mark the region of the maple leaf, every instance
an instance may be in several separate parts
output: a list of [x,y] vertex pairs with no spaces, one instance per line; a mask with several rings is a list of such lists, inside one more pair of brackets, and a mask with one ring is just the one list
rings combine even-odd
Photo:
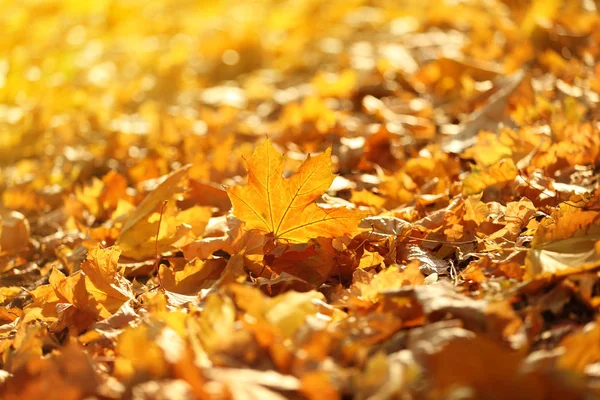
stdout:
[[293,242],[303,242],[315,237],[335,237],[344,235],[355,230],[362,216],[359,212],[342,207],[326,209],[317,205],[314,201],[318,198],[329,188],[335,176],[331,171],[331,148],[327,149],[324,153],[314,157],[309,156],[292,177],[283,179],[284,165],[284,158],[267,139],[264,143],[255,150],[251,158],[247,161],[248,179],[247,185],[228,188],[227,192],[233,205],[233,214],[245,223],[248,230],[254,229],[272,235],[278,239],[284,239]]
[[157,209],[157,208],[164,200],[172,198],[174,194],[179,193],[183,191],[182,182],[187,176],[190,165],[186,165],[161,178],[155,189],[149,193],[131,214],[125,222],[121,230],[121,235],[125,234],[130,229],[136,225],[137,223],[146,218]]
[[47,329],[37,322],[33,322],[33,323],[26,325],[16,333],[15,342],[13,345],[14,350],[11,351],[5,355],[4,364],[3,368],[10,372],[14,372],[27,363],[30,359],[36,359],[42,356],[43,339],[47,332]]
[[470,195],[478,193],[486,189],[487,187],[498,184],[504,184],[512,181],[518,176],[518,171],[512,159],[503,159],[488,168],[474,167],[470,174],[463,180],[463,195]]
[[[141,260],[148,258],[154,255],[157,246],[160,253],[184,246],[192,241],[203,232],[212,213],[210,207],[193,206],[180,212],[174,201],[180,193],[185,190],[185,182],[190,165],[186,165],[168,175],[161,178],[155,189],[151,191],[130,215],[125,222],[117,239],[117,243],[123,251],[123,255],[130,258]],[[165,201],[169,201],[162,210],[160,206]],[[157,227],[161,227],[156,238]]]
[[121,305],[132,297],[131,292],[130,283],[117,272],[118,260],[122,250],[116,247],[108,249],[103,249],[98,246],[89,250],[87,257],[81,265],[81,269],[86,275],[86,282],[85,287],[87,290],[99,304],[99,315],[106,318],[119,309]]
[[598,225],[599,213],[592,211],[586,211],[570,207],[565,205],[557,210],[551,217],[543,221],[534,238],[531,251],[527,254],[526,263],[527,268],[525,278],[538,278],[554,274],[559,275],[565,275],[593,268],[597,268],[600,263],[600,255],[596,249],[596,244],[600,239],[600,225]]
[[80,331],[88,328],[90,324],[97,320],[110,317],[114,313],[125,303],[133,298],[130,282],[117,272],[118,260],[121,251],[116,247],[105,249],[97,246],[89,250],[88,254],[81,266],[81,270],[67,277],[54,267],[49,277],[49,285],[43,285],[30,292],[34,299],[33,307],[42,307],[42,313],[45,318],[57,317],[66,325]]

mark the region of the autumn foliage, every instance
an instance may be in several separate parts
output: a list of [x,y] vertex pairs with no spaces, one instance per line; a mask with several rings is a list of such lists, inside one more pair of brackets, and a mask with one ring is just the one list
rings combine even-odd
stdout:
[[347,1],[294,0],[202,1],[48,1],[8,1],[2,5],[0,63],[0,399],[7,399],[374,399],[584,399],[600,397],[600,111],[600,2],[591,0]]

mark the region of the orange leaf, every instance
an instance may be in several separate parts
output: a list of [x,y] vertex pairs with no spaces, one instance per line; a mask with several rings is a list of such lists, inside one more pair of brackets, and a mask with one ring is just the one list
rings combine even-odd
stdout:
[[103,249],[98,246],[89,250],[86,260],[82,263],[81,268],[87,277],[85,287],[100,305],[100,316],[106,318],[120,308],[122,304],[132,298],[130,283],[117,272],[118,261],[121,251],[115,247],[108,249]]
[[500,184],[504,184],[512,181],[518,176],[518,171],[512,159],[503,159],[493,165],[486,168],[474,167],[472,171],[463,181],[463,195],[470,195],[478,193],[493,185]]
[[255,229],[265,233],[271,233],[276,238],[296,242],[304,242],[313,237],[337,237],[354,231],[360,219],[360,213],[342,207],[336,208],[323,208],[314,203],[330,186],[335,176],[331,171],[331,148],[327,149],[324,153],[315,157],[309,157],[301,166],[296,174],[287,179],[282,177],[284,170],[284,158],[267,139],[262,145],[257,148],[247,163],[248,175],[248,184],[242,187],[236,186],[227,190],[233,206],[233,214],[246,223],[246,229]]
[[140,221],[148,217],[151,213],[155,212],[158,206],[165,200],[171,199],[175,193],[181,192],[183,191],[182,182],[187,176],[190,165],[186,165],[164,177],[158,186],[151,192],[147,195],[125,222],[121,230],[122,235]]

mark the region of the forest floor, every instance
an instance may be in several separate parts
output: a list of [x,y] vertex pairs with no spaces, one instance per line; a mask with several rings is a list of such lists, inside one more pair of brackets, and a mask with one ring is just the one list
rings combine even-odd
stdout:
[[351,399],[588,399],[600,397],[600,112],[600,2],[591,0],[475,0],[453,1],[392,0],[48,1],[2,1],[0,59],[0,399]]

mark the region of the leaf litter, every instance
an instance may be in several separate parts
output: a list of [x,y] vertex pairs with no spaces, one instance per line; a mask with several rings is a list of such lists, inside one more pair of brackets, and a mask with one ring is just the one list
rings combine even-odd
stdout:
[[360,399],[534,399],[595,398],[600,396],[600,206],[598,105],[600,88],[599,3],[592,1],[433,1],[422,2],[218,1],[211,4],[156,0],[148,2],[9,2],[3,6],[5,38],[0,70],[0,399],[285,399],[355,398]]

